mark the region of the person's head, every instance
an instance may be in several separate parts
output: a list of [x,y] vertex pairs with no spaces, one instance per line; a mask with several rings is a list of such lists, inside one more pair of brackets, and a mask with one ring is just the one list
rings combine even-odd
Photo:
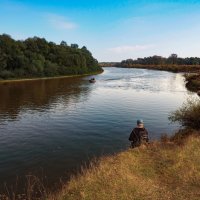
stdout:
[[137,120],[137,127],[142,128],[144,127],[144,121],[142,119],[138,119],[140,120]]

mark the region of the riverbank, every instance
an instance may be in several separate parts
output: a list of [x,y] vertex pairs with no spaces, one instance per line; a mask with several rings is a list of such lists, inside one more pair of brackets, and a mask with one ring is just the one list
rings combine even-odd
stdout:
[[186,82],[186,86],[188,90],[193,91],[198,93],[199,96],[200,94],[200,73],[198,74],[189,74],[185,76],[187,84]]
[[132,199],[133,200],[144,199],[142,200],[151,199],[158,200],[173,199],[182,200],[191,199],[196,200],[200,198],[200,194],[199,190],[200,186],[200,147],[200,139],[197,135],[200,133],[194,131],[190,137],[179,140],[164,138],[159,142],[153,142],[149,145],[134,149],[130,149],[114,156],[110,156],[102,158],[98,161],[91,163],[90,168],[83,171],[83,172],[80,176],[72,178],[68,184],[63,186],[62,190],[57,195],[51,195],[46,199],[51,200],[72,200],[76,199],[93,200],[93,199],[100,200]]
[[12,79],[4,80],[0,79],[0,84],[3,84],[13,82],[19,82],[34,81],[44,80],[57,79],[73,78],[80,77],[96,75],[103,73],[104,70],[102,68],[102,70],[97,72],[84,74],[78,75],[69,75],[63,76],[47,77],[31,78],[26,78],[16,79]]
[[196,200],[200,198],[200,194],[199,190],[200,186],[200,127],[199,122],[200,112],[200,101],[196,99],[192,101],[188,100],[182,107],[170,114],[169,119],[172,122],[178,122],[185,128],[180,130],[173,136],[169,137],[166,135],[161,137],[161,141],[154,141],[147,145],[143,145],[138,148],[130,149],[112,156],[108,156],[92,163],[88,169],[83,170],[82,174],[76,177],[72,178],[68,184],[64,186],[60,192],[54,196],[50,195],[47,199],[52,200],[72,200],[76,199],[89,200],[95,199],[104,200],[110,199],[112,200],[119,199],[130,200],[128,199],[136,200],[140,199],[147,200],[151,199],[158,200],[162,199],[165,200],[187,200],[191,199]]
[[190,130],[185,130],[177,133],[172,137],[163,136],[160,141],[154,141],[146,146],[144,145],[134,149],[129,149],[115,155],[103,157],[90,163],[89,167],[82,170],[82,173],[77,176],[72,177],[68,183],[63,183],[61,188],[58,192],[48,193],[38,178],[34,177],[31,181],[31,177],[27,185],[27,193],[18,195],[16,194],[10,194],[10,198],[6,195],[0,194],[0,200],[20,200],[24,199],[35,200],[106,200],[141,200],[147,200],[151,199],[158,200],[162,199],[163,200],[199,200],[200,196],[199,190],[200,186],[200,131]]
[[178,72],[193,73],[199,73],[200,71],[200,65],[171,65],[173,64],[169,65],[142,65],[138,64],[132,65],[128,65],[120,66],[120,64],[118,65],[116,65],[116,67],[131,68],[138,68],[145,69],[158,70],[165,71],[176,72],[174,73]]

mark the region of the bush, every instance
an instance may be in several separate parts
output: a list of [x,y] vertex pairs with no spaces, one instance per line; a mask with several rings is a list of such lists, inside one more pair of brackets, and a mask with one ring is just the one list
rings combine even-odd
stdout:
[[14,74],[10,71],[6,70],[3,70],[2,72],[1,70],[0,77],[3,79],[13,78],[14,76]]
[[179,122],[182,126],[186,128],[190,128],[198,130],[200,130],[200,100],[198,99],[188,99],[182,106],[181,108],[170,114],[169,119],[172,122]]

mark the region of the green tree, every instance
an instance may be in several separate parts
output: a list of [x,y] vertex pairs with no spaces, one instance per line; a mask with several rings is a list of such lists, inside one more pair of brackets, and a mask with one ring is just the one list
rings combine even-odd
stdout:
[[66,42],[62,41],[60,45],[58,45],[52,42],[48,42],[43,38],[35,37],[26,39],[25,41],[16,41],[8,35],[4,34],[0,36],[0,78],[6,79],[9,78],[35,77],[48,76],[52,76],[74,74],[81,74],[89,72],[93,72],[101,70],[96,59],[94,59],[92,55],[85,46],[80,49],[77,44],[73,44],[69,47]]
[[68,43],[64,41],[61,41],[60,45],[62,46],[66,46],[64,47],[69,46],[66,44]]
[[178,55],[176,54],[171,54],[168,58],[169,65],[170,64],[177,64],[178,59]]
[[78,47],[78,44],[71,44],[71,48],[78,49],[79,45]]

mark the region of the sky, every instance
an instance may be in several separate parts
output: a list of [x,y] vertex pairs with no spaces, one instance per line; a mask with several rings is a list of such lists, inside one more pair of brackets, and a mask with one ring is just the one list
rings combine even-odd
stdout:
[[10,35],[15,39],[23,40],[29,37],[38,36],[54,42],[58,44],[63,40],[68,44],[77,43],[80,47],[85,46],[90,50],[95,58],[100,62],[115,62],[130,58],[135,59],[139,57],[144,57],[158,55],[167,57],[174,52],[181,57],[188,57],[195,56],[200,57],[200,0],[106,0],[50,0],[46,1],[42,0],[0,0],[0,34],[6,33]]

